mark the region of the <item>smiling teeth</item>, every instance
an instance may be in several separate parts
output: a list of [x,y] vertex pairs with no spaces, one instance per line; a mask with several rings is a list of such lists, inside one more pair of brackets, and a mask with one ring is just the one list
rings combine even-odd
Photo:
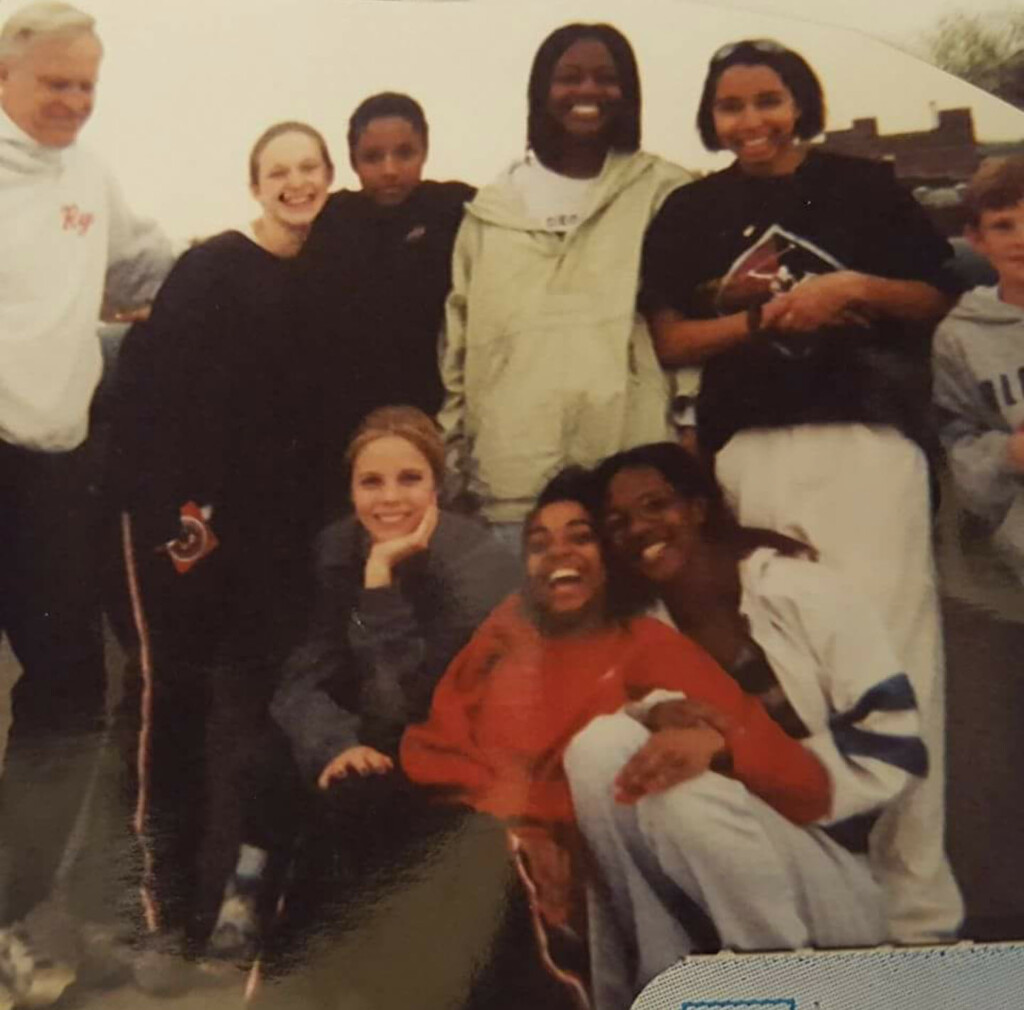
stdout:
[[548,579],[549,584],[553,584],[560,581],[567,580],[576,580],[580,578],[580,574],[577,570],[569,568],[560,568],[551,573]]
[[644,548],[641,554],[642,559],[648,562],[657,560],[665,550],[667,546],[665,542],[660,542],[651,544]]
[[591,118],[595,118],[600,115],[600,110],[599,106],[591,104],[577,104],[572,107],[572,114]]

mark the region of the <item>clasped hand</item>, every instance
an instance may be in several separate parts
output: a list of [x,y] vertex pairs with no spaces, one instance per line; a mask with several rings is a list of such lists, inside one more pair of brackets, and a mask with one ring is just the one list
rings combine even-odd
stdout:
[[658,793],[697,777],[707,771],[715,757],[726,749],[725,736],[711,725],[701,722],[686,728],[671,727],[657,730],[627,762],[617,776],[614,784],[615,798],[619,803],[632,804],[647,795]]
[[865,326],[869,324],[868,312],[863,300],[863,275],[847,270],[808,278],[788,291],[778,295],[762,307],[761,328],[778,332],[807,333],[829,326],[846,325]]

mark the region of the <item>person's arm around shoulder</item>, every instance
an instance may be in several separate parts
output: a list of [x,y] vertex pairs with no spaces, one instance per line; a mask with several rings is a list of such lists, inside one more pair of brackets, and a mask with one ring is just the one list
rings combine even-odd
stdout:
[[106,280],[105,303],[119,312],[134,310],[151,303],[175,261],[175,251],[170,240],[155,221],[138,217],[127,206],[116,180],[108,173],[108,203],[110,218]]

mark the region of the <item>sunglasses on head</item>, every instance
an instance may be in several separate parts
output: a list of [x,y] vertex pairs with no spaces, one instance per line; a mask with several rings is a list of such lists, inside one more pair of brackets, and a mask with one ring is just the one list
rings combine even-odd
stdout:
[[726,44],[714,52],[710,62],[714,64],[728,58],[740,49],[747,48],[764,53],[780,54],[788,51],[787,47],[771,39],[755,39]]

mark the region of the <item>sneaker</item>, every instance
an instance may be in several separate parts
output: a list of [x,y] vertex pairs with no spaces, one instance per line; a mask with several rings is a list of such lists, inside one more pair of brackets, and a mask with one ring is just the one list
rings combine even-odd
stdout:
[[222,905],[216,925],[207,944],[207,956],[214,959],[231,962],[241,966],[251,965],[259,954],[259,937],[258,918],[255,899],[249,895],[235,894],[225,899]]
[[132,974],[136,987],[148,995],[166,997],[181,995],[192,987],[193,966],[184,958],[184,937],[175,933],[171,934],[155,934],[145,939],[141,948],[135,953],[132,963]]
[[0,979],[13,998],[13,1006],[46,1007],[55,1003],[76,978],[75,968],[65,963],[51,958],[34,946],[29,935],[19,928],[0,929]]

